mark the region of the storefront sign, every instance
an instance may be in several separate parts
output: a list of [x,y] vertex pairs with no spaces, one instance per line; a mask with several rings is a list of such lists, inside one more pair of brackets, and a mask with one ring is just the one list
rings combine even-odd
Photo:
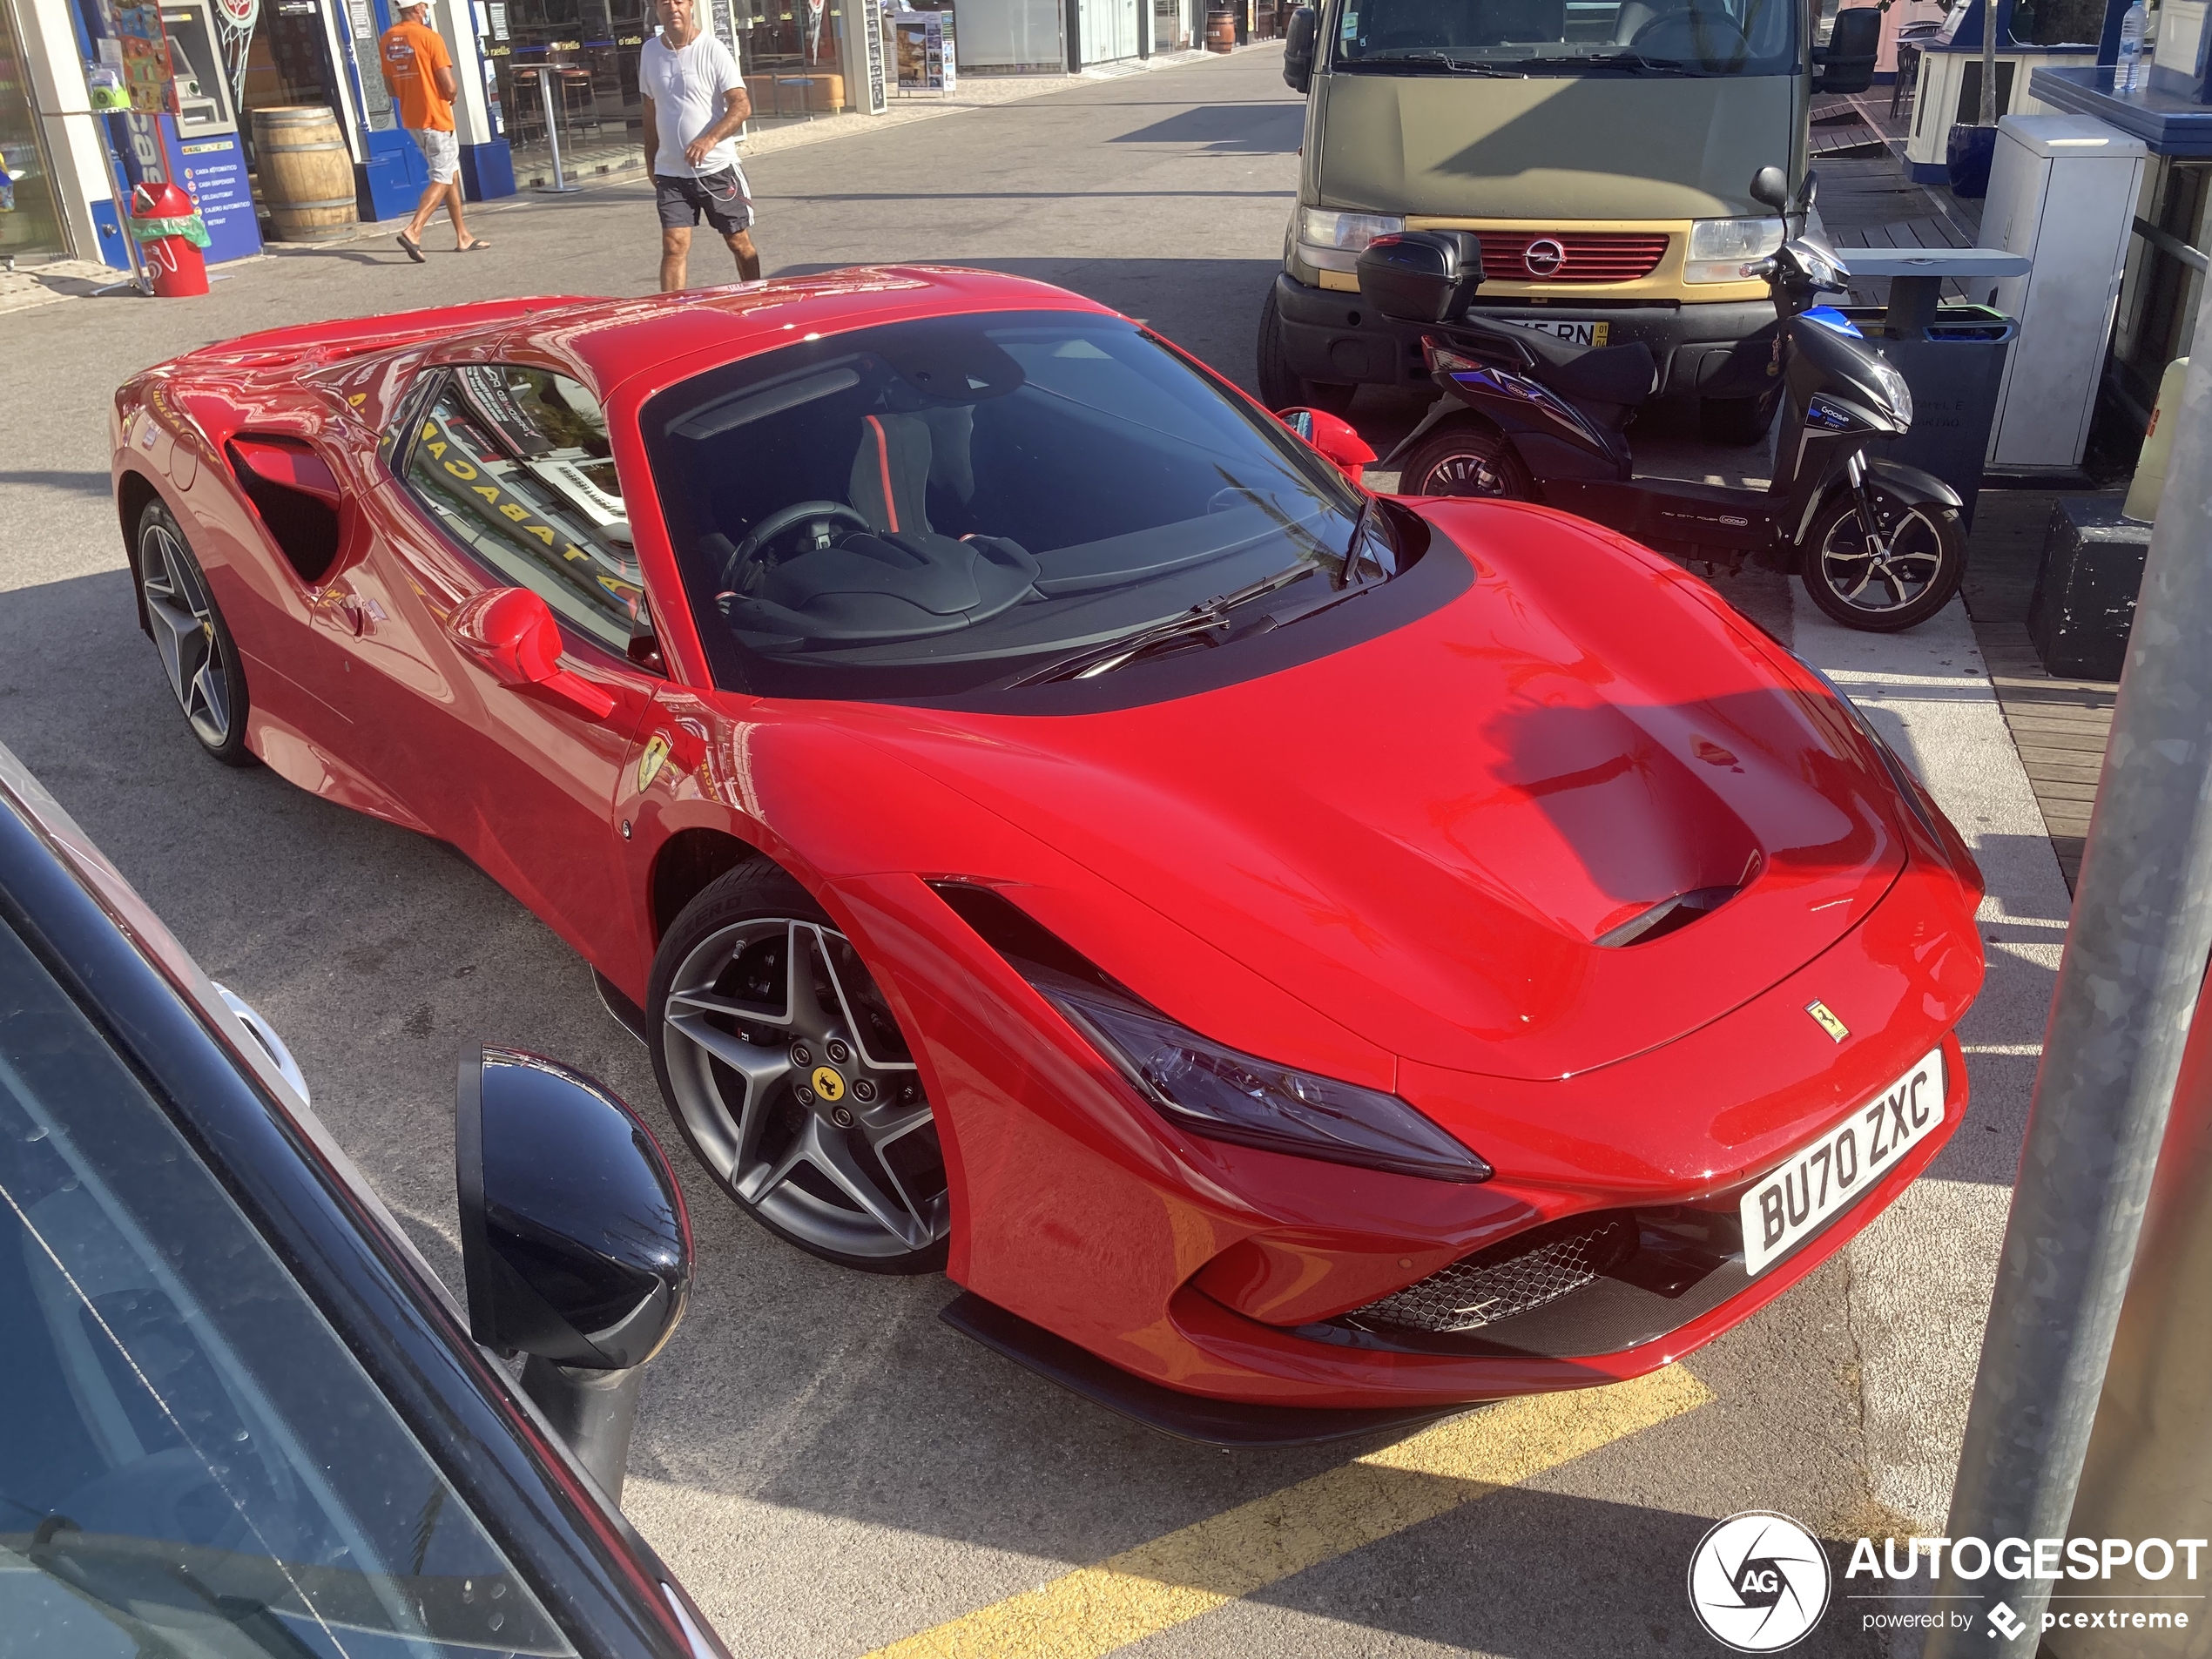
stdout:
[[949,12],[897,13],[894,21],[897,57],[897,84],[900,91],[952,91],[957,87],[953,17]]

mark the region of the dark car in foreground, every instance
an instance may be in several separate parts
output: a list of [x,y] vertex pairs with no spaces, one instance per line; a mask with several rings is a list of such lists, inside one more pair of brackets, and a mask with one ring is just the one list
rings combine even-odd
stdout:
[[[48,793],[0,746],[0,1315],[9,1338],[0,1389],[0,1655],[385,1659],[510,1655],[701,1659],[725,1653],[703,1617],[616,1507],[637,1372],[680,1318],[689,1273],[689,1226],[664,1158],[628,1109],[588,1080],[534,1056],[490,1049],[463,1062],[457,1140],[470,1313],[465,1316],[313,1115],[291,1060],[269,1028],[207,978]],[[518,1384],[499,1361],[515,1351],[530,1356]]]

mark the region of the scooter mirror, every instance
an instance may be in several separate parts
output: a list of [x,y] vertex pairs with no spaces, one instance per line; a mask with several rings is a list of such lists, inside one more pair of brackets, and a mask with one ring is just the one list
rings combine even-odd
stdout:
[[1364,467],[1376,460],[1375,453],[1348,422],[1338,416],[1306,407],[1283,411],[1279,418],[1298,436],[1342,470],[1354,484],[1361,482]]
[[1452,320],[1464,312],[1484,277],[1480,238],[1465,231],[1413,231],[1378,236],[1359,256],[1357,267],[1361,293],[1386,316],[1399,321],[1432,324]]
[[1781,167],[1768,165],[1758,170],[1750,184],[1750,195],[1755,202],[1780,212],[1789,206],[1789,189],[1786,174]]
[[462,1059],[456,1103],[455,1140],[461,1241],[472,1337],[489,1348],[524,1352],[578,1371],[621,1372],[641,1366],[657,1352],[680,1320],[687,1298],[693,1251],[687,1214],[669,1163],[645,1128],[624,1103],[592,1080],[555,1062],[518,1051],[486,1047]]

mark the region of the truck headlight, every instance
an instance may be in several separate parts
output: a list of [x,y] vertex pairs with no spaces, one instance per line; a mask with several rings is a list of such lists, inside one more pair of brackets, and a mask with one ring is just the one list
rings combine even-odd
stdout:
[[1485,1161],[1396,1096],[1294,1070],[1214,1042],[1150,1010],[1095,988],[1041,975],[1032,981],[1080,1034],[1115,1065],[1157,1111],[1194,1135],[1312,1158],[1458,1183],[1482,1182],[1494,1172]]
[[1315,267],[1348,272],[1355,270],[1358,257],[1378,236],[1403,232],[1406,221],[1399,216],[1334,212],[1327,210],[1306,208],[1299,210],[1297,237],[1300,254]]
[[1777,219],[1726,219],[1695,220],[1690,226],[1683,276],[1684,283],[1717,283],[1754,280],[1757,273],[1747,268],[1779,251],[1784,237],[1784,220]]

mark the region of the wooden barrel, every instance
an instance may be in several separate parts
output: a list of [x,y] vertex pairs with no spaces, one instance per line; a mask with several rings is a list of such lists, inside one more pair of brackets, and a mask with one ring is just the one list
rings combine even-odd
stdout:
[[275,239],[289,242],[328,240],[350,235],[358,219],[354,163],[335,116],[322,106],[292,105],[261,108],[252,111],[255,166],[260,198],[273,221]]
[[1209,13],[1205,45],[1208,51],[1225,54],[1233,50],[1235,44],[1235,24],[1233,16],[1227,9]]

